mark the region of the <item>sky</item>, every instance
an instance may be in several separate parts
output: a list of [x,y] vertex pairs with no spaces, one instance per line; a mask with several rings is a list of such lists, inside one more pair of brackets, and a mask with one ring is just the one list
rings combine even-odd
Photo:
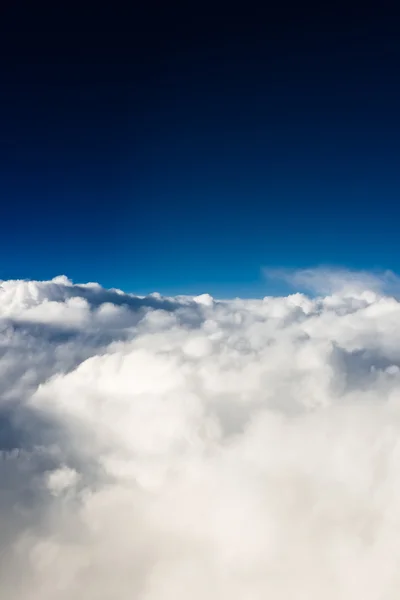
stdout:
[[400,106],[398,21],[395,8],[364,5],[362,9],[337,4],[333,7],[284,6],[262,11],[249,5],[243,13],[231,6],[183,6],[177,5],[144,7],[117,14],[63,11],[57,6],[42,15],[37,10],[18,14],[13,6],[4,11],[1,28],[0,115],[1,279],[49,279],[63,273],[75,281],[94,281],[136,293],[193,294],[208,292],[218,297],[262,296],[277,290],[265,277],[265,268],[307,268],[323,264],[355,269],[400,269],[398,255]]

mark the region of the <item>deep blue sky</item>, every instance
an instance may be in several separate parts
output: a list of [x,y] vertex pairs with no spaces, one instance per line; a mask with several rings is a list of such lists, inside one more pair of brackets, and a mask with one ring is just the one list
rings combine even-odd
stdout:
[[2,20],[0,90],[1,159],[0,164],[1,226],[0,247],[1,257],[0,278],[48,278],[63,273],[78,281],[95,280],[135,292],[196,293],[207,291],[218,296],[265,295],[270,289],[260,273],[263,266],[309,267],[323,262],[355,268],[385,268],[399,270],[400,176],[400,20],[395,8],[355,8],[338,6],[315,10],[287,5],[264,15],[248,6],[244,14],[202,4],[202,14],[171,4],[168,11],[153,3],[148,13],[79,15],[49,14],[9,14]]

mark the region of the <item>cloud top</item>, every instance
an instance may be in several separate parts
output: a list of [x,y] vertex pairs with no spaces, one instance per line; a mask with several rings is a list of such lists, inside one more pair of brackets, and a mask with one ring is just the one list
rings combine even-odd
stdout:
[[139,297],[93,284],[76,285],[64,276],[46,282],[5,281],[0,284],[0,592],[11,600],[66,600],[76,596],[94,600],[178,600],[190,597],[195,600],[296,599],[397,599],[399,586],[400,535],[400,302],[377,283],[375,275],[320,271],[285,274],[294,285],[318,288],[318,295],[311,297],[301,293],[264,299],[219,301],[209,296],[166,298],[159,295]]

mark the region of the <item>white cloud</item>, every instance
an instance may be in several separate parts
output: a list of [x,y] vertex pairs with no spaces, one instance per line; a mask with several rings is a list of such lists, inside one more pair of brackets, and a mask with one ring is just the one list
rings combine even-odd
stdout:
[[342,296],[355,297],[360,296],[367,299],[375,297],[372,292],[399,292],[399,279],[392,271],[358,271],[328,266],[321,266],[314,268],[297,269],[275,268],[264,268],[264,275],[270,279],[280,279],[294,287],[315,293],[324,295],[339,294]]
[[60,468],[52,470],[49,474],[47,480],[47,486],[53,495],[58,495],[72,487],[79,481],[79,474],[75,470],[65,466],[61,466]]
[[[48,282],[7,281],[0,284],[0,592],[10,600],[66,600],[75,597],[97,600],[255,599],[397,599],[400,580],[400,303],[368,276],[342,273],[325,277],[330,294],[311,298],[301,294],[257,300],[217,301],[210,296],[166,298],[156,294],[140,298],[94,284],[76,285],[63,276]],[[321,274],[299,273],[291,279],[303,286],[304,281],[320,286]]]

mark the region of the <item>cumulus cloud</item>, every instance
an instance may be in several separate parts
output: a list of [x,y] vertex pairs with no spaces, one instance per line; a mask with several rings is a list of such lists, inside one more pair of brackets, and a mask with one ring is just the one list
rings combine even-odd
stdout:
[[[378,599],[397,600],[400,577],[400,303],[370,276],[340,272],[341,286],[323,271],[291,274],[293,284],[318,286],[318,297],[299,294],[253,300],[218,301],[209,296],[166,298],[156,295],[138,297],[92,283],[76,285],[63,276],[46,282],[6,281],[0,284],[0,592],[8,600],[65,600],[80,596],[88,600],[203,600]],[[321,276],[329,288],[321,291]]]

